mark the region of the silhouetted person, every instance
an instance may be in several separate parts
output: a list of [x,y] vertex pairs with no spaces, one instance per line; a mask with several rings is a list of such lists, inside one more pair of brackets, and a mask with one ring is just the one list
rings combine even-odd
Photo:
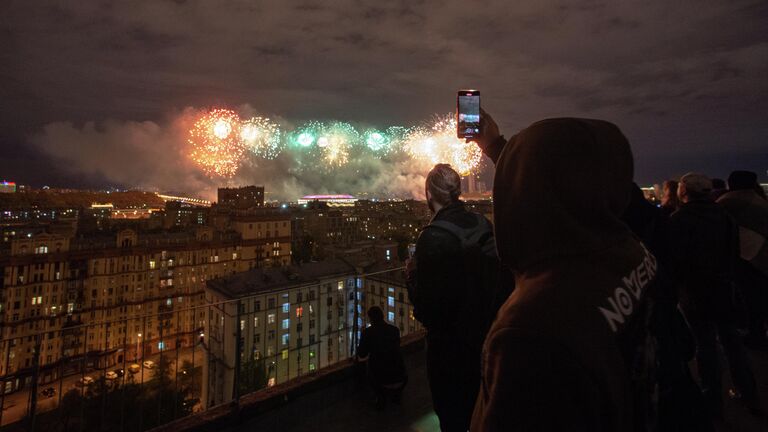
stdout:
[[739,233],[740,257],[736,264],[736,281],[744,297],[747,308],[749,334],[744,343],[751,347],[767,348],[768,344],[766,337],[766,326],[768,319],[768,202],[755,191],[759,186],[756,173],[747,171],[733,171],[728,178],[729,192],[721,196],[717,203],[724,208],[737,224]]
[[629,202],[633,171],[633,158],[627,140],[616,126],[604,121],[572,118],[550,119],[535,123],[505,142],[489,115],[482,113],[480,146],[496,164],[493,194],[497,246],[501,262],[516,272],[516,289],[499,311],[484,344],[482,384],[472,422],[472,431],[622,431],[645,430],[646,418],[652,416],[652,400],[655,386],[654,357],[647,327],[648,293],[654,289],[657,262],[619,218]]
[[658,364],[657,374],[659,389],[658,418],[656,431],[714,431],[710,418],[701,415],[704,405],[702,393],[692,377],[688,365],[695,355],[695,346],[692,334],[678,307],[678,296],[674,282],[669,275],[669,221],[663,210],[648,202],[640,188],[634,183],[629,205],[622,216],[622,220],[648,248],[658,261],[657,281],[658,288],[654,294],[654,306],[650,321],[650,328],[657,341],[657,354]]
[[662,190],[662,196],[660,202],[662,210],[664,210],[665,214],[668,216],[675,212],[680,206],[679,199],[677,193],[678,186],[678,182],[674,180],[668,180],[663,183]]
[[498,267],[492,228],[489,221],[481,215],[468,211],[460,199],[461,179],[458,173],[447,164],[438,164],[429,173],[426,180],[426,196],[429,207],[434,215],[428,226],[423,229],[417,241],[414,259],[408,261],[408,289],[415,316],[427,329],[427,371],[434,409],[439,419],[441,431],[467,431],[480,383],[480,363],[482,343],[499,304],[494,297],[495,280]]
[[382,310],[376,306],[372,306],[367,313],[371,325],[363,330],[357,350],[357,355],[360,360],[367,361],[367,373],[368,379],[376,394],[377,399],[376,403],[379,408],[384,406],[389,395],[394,402],[399,402],[401,393],[407,382],[407,375],[400,349],[400,332],[398,328],[386,322]]
[[689,173],[681,178],[678,189],[678,193],[682,206],[670,219],[670,237],[672,268],[681,284],[680,304],[693,332],[697,348],[696,359],[702,390],[713,414],[718,415],[722,412],[722,372],[718,362],[717,339],[722,343],[736,390],[733,394],[739,397],[750,406],[755,406],[757,396],[754,379],[741,341],[736,331],[731,286],[739,253],[737,226],[722,208],[710,200],[711,181],[701,174]]
[[726,182],[722,179],[718,178],[714,178],[710,181],[712,181],[712,190],[710,194],[710,199],[717,202],[717,199],[728,191],[726,187]]

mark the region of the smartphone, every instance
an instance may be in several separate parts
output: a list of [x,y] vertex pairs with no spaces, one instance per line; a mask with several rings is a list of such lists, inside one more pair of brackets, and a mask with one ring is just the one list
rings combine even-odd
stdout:
[[457,138],[470,139],[478,137],[480,132],[480,92],[477,90],[459,90],[457,97]]

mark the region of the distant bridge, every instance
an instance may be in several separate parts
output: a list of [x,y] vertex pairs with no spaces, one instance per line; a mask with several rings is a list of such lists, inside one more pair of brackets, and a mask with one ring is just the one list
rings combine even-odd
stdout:
[[193,205],[210,207],[213,203],[211,201],[195,198],[175,196],[160,194],[156,195],[165,201],[177,201]]

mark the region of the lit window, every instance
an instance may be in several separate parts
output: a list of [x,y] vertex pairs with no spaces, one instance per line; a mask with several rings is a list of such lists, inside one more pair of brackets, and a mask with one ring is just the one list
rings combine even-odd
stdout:
[[267,385],[269,387],[271,387],[275,385],[275,379],[276,378],[273,377],[269,378]]
[[338,290],[343,290],[344,286],[343,281],[338,281]]
[[281,355],[283,360],[287,360],[289,355],[289,351],[286,349],[284,350],[282,350],[282,354]]
[[388,321],[393,322],[394,322],[395,316],[394,312],[388,312]]
[[274,324],[275,322],[275,314],[268,314],[268,324]]
[[259,317],[254,317],[254,327],[258,327],[259,325]]
[[395,306],[395,301],[393,296],[388,296],[387,298],[388,306],[393,307]]
[[240,329],[241,331],[244,330],[245,326],[245,320],[240,320]]
[[282,329],[289,329],[290,327],[290,320],[288,319],[283,319],[282,322]]
[[297,318],[301,318],[303,315],[303,307],[297,307],[296,310],[296,316]]
[[154,260],[150,260],[149,263],[149,268],[151,269],[155,269],[156,267],[156,262]]
[[289,313],[290,311],[290,303],[283,303],[282,306],[282,312],[285,313]]
[[165,349],[165,345],[162,341],[158,343],[158,348],[159,350],[163,350]]
[[173,305],[172,304],[172,299],[170,298],[169,297],[166,301],[166,305],[169,306]]
[[316,369],[316,367],[314,363],[310,363],[309,366],[309,370],[311,371],[315,371]]

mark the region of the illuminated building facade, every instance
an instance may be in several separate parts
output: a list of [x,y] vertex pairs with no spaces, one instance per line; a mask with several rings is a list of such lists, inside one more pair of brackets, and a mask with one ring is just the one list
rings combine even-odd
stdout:
[[421,326],[414,318],[401,270],[381,262],[382,267],[362,268],[340,258],[281,268],[259,269],[207,282],[206,301],[211,305],[205,342],[210,352],[203,366],[203,401],[208,406],[219,405],[230,398],[235,385],[236,371],[252,370],[254,364],[264,376],[264,385],[269,386],[289,380],[353,357],[361,331],[367,324],[366,310],[371,306],[381,306],[387,320],[400,329],[402,336],[422,330]]
[[[271,230],[268,235],[256,239],[242,226],[234,225],[234,230],[220,231],[202,226],[192,231],[143,234],[126,228],[115,235],[78,238],[44,233],[13,239],[0,250],[0,341],[0,370],[6,391],[12,391],[29,384],[34,372],[42,384],[84,369],[104,368],[145,357],[172,346],[189,346],[205,326],[207,318],[202,310],[192,308],[203,304],[205,282],[211,279],[263,266],[287,265],[290,260],[290,228]],[[286,217],[275,215],[273,220],[264,220],[260,223],[282,226],[291,224]]]

